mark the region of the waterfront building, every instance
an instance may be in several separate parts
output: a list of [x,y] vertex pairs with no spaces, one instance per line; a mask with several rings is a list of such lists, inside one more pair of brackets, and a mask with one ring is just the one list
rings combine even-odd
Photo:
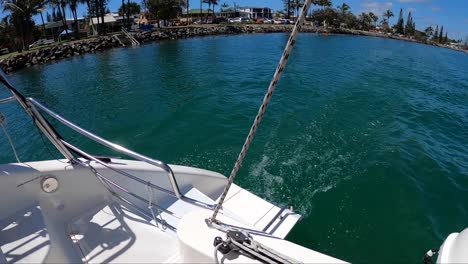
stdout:
[[266,7],[239,7],[238,10],[240,14],[241,17],[244,17],[252,19],[263,18],[272,18],[272,12],[270,8]]

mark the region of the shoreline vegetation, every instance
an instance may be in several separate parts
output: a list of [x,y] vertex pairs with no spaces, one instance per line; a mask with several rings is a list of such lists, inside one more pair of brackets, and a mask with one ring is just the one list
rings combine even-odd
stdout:
[[[50,46],[47,46],[39,49],[11,55],[0,59],[0,67],[7,73],[11,73],[18,70],[36,65],[57,61],[61,59],[109,49],[123,46],[123,43],[114,35],[109,35],[90,38],[73,42],[65,42]],[[141,43],[149,43],[164,40],[189,38],[205,36],[247,34],[258,33],[272,33],[291,32],[293,25],[272,25],[250,24],[240,24],[238,25],[206,25],[173,27],[169,27],[134,33],[133,37]],[[446,48],[467,53],[468,51],[451,47],[452,46],[431,42],[425,42],[403,36],[394,35],[377,32],[340,28],[332,28],[324,29],[307,25],[302,28],[300,32],[311,33],[316,33],[325,35],[332,34],[337,34],[367,36],[385,38],[400,40]]]

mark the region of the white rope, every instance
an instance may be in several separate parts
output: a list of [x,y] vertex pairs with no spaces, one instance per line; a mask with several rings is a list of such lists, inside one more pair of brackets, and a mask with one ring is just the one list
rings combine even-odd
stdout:
[[297,20],[278,65],[271,81],[268,89],[251,128],[235,164],[231,172],[226,186],[215,209],[211,218],[211,221],[215,221],[218,213],[234,180],[255,135],[257,129],[261,121],[275,89],[283,72],[297,38],[298,33],[304,22],[307,11],[311,4],[311,0],[306,0],[303,6],[301,14]]

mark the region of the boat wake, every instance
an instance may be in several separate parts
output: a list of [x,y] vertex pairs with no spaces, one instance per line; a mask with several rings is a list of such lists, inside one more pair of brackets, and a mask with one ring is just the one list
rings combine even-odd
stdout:
[[248,187],[254,192],[269,200],[291,205],[304,216],[309,215],[313,208],[314,198],[317,194],[329,192],[343,181],[351,179],[351,175],[356,175],[358,170],[355,164],[359,161],[359,153],[353,153],[348,150],[344,141],[345,135],[338,133],[325,135],[321,133],[322,129],[316,122],[306,128],[304,132],[292,138],[283,138],[277,135],[277,130],[272,132],[262,154],[249,168],[250,180]]

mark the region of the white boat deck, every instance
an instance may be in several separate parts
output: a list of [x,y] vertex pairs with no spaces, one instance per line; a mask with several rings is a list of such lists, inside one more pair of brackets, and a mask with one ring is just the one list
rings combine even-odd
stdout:
[[[170,263],[192,262],[198,260],[205,262],[213,262],[213,235],[224,235],[215,232],[205,224],[205,219],[211,215],[212,211],[182,200],[164,196],[160,193],[152,193],[145,184],[128,182],[102,167],[92,164],[102,174],[122,184],[143,197],[152,197],[152,201],[171,213],[152,209],[158,221],[157,225],[148,208],[148,204],[136,199],[132,200],[133,205],[128,205],[110,193],[89,169],[81,166],[74,166],[58,161],[46,161],[17,165],[0,166],[0,194],[10,200],[0,199],[0,263]],[[276,240],[281,241],[301,217],[288,209],[282,209],[233,184],[219,217],[230,220],[233,224],[275,236],[266,242],[279,245]],[[178,178],[185,197],[207,204],[215,204],[213,197],[218,197],[223,185],[224,177],[212,172],[185,167],[173,166],[175,174]],[[144,179],[149,179],[160,186],[167,186],[167,177],[159,170],[138,162],[116,159],[113,165]],[[44,192],[41,188],[41,179],[44,175],[57,177],[58,191],[50,193]],[[323,261],[327,258],[310,250],[291,246],[286,240],[280,247],[288,246],[292,252],[308,251],[309,260]],[[201,253],[201,258],[197,257],[200,249],[207,251]],[[204,246],[198,249],[196,243]],[[167,226],[160,224],[163,219]],[[194,229],[190,230],[190,221]],[[203,237],[202,233],[210,236]]]
[[[180,258],[175,231],[167,229],[157,228],[147,219],[118,204],[114,203],[106,206],[94,213],[90,212],[67,226],[63,226],[62,232],[71,240],[66,249],[70,254],[74,254],[84,262],[91,263],[134,263],[137,255],[139,263],[176,263]],[[49,254],[52,248],[49,234],[42,218],[41,212],[38,206],[17,215],[15,220],[0,232],[0,242],[4,261],[8,263],[32,263],[53,262]],[[19,230],[24,232],[16,232]]]

